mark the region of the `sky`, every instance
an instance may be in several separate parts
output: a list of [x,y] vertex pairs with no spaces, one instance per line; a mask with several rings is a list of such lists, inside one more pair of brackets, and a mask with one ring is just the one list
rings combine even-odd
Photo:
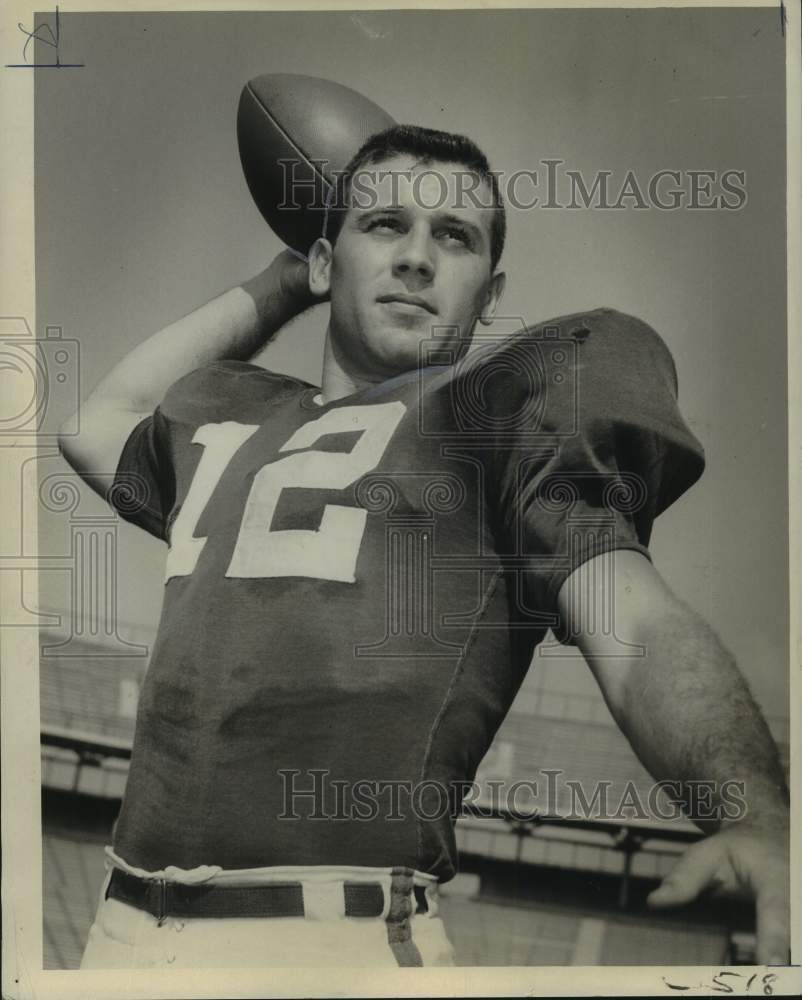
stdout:
[[[508,208],[509,232],[503,265],[508,277],[497,334],[560,315],[609,306],[644,318],[668,342],[677,364],[681,411],[707,452],[707,468],[701,481],[656,521],[652,538],[652,559],[671,587],[709,621],[732,651],[769,715],[787,716],[787,519],[784,46],[775,9],[737,9],[571,10],[353,13],[62,14],[62,57],[86,64],[79,71],[37,74],[35,144],[37,333],[54,324],[80,348],[80,393],[85,394],[127,351],[158,329],[264,268],[281,247],[251,202],[238,159],[235,127],[238,96],[246,80],[266,72],[300,73],[331,79],[363,92],[399,120],[466,133],[484,148],[497,171],[537,170],[541,186],[551,159],[563,184],[570,169],[588,178],[607,170],[615,192],[631,170],[643,187],[660,170],[679,171],[685,206],[611,209]],[[119,535],[119,605],[123,621],[156,623],[161,601],[164,546],[125,524]],[[319,382],[326,306],[295,320],[258,360],[267,367]],[[734,210],[686,207],[692,171],[743,172],[744,205]],[[69,516],[40,510],[40,552],[62,552],[69,546]],[[557,688],[582,689],[590,674],[573,658],[537,665]],[[67,597],[63,572],[42,573],[40,603],[60,607]],[[101,515],[104,506],[82,487],[81,516]],[[41,477],[69,470],[55,455],[40,462]],[[68,392],[51,402],[54,419],[68,415],[72,402]]]

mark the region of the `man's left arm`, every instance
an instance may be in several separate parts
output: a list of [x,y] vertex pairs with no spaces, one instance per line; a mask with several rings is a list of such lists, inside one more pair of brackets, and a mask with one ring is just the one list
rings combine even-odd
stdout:
[[[690,847],[648,901],[657,908],[688,903],[707,888],[746,893],[755,899],[757,922],[757,959],[760,964],[786,964],[790,959],[789,796],[777,749],[765,721],[733,659],[708,624],[672,593],[650,561],[638,552],[620,549],[584,562],[563,584],[557,601],[563,621],[593,671],[612,714],[646,768],[656,780],[672,782],[680,788],[679,800],[687,807],[691,799],[689,782],[709,782],[713,789],[708,811],[715,819],[692,818],[708,836]],[[719,793],[724,784],[742,781],[746,808],[738,818],[729,817]],[[624,642],[642,648],[644,655],[636,655]],[[614,626],[605,630],[596,626],[605,620]]]

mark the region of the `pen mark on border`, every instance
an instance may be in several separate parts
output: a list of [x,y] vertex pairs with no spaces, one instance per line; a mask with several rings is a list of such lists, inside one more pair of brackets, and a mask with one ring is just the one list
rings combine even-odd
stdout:
[[[59,69],[84,67],[85,63],[77,63],[61,62],[59,49],[60,41],[60,15],[58,5],[55,9],[55,27],[46,21],[30,31],[19,21],[17,26],[19,30],[26,38],[22,51],[23,62],[16,64],[6,64],[6,68],[18,68],[35,69],[54,68]],[[55,62],[34,63],[28,62],[28,48],[32,41],[37,41],[55,50]]]

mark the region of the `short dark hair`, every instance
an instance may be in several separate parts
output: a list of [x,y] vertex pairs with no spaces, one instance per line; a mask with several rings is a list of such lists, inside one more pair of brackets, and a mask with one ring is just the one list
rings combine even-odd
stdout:
[[491,271],[494,271],[502,255],[506,233],[506,216],[497,178],[491,170],[487,157],[477,145],[466,136],[413,125],[394,125],[372,136],[364,143],[337,177],[332,191],[323,234],[334,244],[341,229],[348,206],[348,195],[353,175],[363,167],[379,163],[398,155],[412,155],[425,164],[437,161],[462,165],[489,185],[492,201],[493,215],[491,223]]

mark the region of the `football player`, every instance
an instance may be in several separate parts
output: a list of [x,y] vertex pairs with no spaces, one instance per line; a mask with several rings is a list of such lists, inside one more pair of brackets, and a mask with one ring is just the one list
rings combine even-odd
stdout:
[[[476,324],[491,322],[503,289],[504,206],[485,156],[466,137],[401,125],[371,139],[350,164],[307,264],[284,252],[264,272],[149,338],[109,372],[81,408],[81,434],[61,440],[65,457],[122,515],[167,543],[163,613],[141,697],[126,795],[108,854],[109,872],[82,966],[450,964],[454,955],[437,914],[437,885],[455,872],[454,817],[547,629],[582,651],[616,720],[654,778],[675,781],[678,799],[686,801],[693,780],[745,782],[746,813],[732,817],[722,807],[697,820],[709,836],[691,847],[650,900],[655,907],[686,903],[710,886],[746,890],[757,900],[759,962],[788,961],[788,800],[771,735],[731,657],[701,618],[668,588],[648,556],[652,521],[702,474],[703,452],[678,411],[676,377],[669,349],[646,323],[608,309],[560,318],[467,352]],[[320,388],[248,362],[292,316],[328,298],[330,309]],[[596,626],[614,611],[612,628]]]

